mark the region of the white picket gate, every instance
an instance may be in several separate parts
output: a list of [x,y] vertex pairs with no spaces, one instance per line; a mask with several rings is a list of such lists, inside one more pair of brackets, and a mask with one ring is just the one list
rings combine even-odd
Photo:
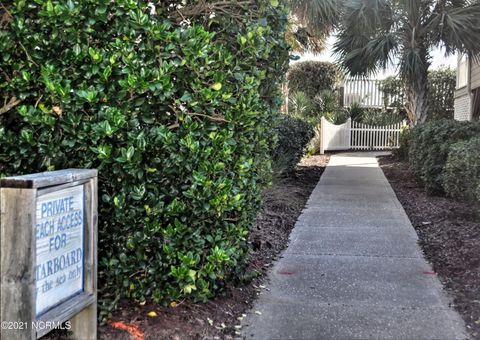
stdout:
[[332,124],[322,117],[321,122],[321,137],[320,152],[338,150],[384,150],[398,148],[399,146],[400,133],[402,128],[406,123],[404,122],[383,126],[372,126],[353,121],[349,118],[344,124],[338,125]]

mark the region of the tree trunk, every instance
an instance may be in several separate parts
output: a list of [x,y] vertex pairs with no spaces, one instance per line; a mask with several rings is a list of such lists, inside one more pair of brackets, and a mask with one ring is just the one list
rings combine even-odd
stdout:
[[428,98],[428,68],[429,64],[426,60],[422,68],[423,72],[418,72],[414,75],[408,76],[405,80],[405,106],[407,113],[409,119],[413,125],[421,124],[425,122],[427,117],[429,107]]

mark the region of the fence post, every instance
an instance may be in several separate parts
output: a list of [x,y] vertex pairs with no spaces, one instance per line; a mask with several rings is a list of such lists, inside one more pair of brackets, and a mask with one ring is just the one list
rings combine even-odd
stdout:
[[321,119],[320,128],[320,154],[324,155],[323,154],[325,153],[324,146],[324,131],[325,127],[324,120],[325,119],[322,115]]

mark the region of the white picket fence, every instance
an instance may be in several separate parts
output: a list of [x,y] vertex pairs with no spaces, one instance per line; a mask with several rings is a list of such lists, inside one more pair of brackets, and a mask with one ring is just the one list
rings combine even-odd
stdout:
[[343,85],[343,107],[349,107],[355,103],[360,105],[361,107],[374,108],[382,108],[385,106],[390,107],[395,102],[403,103],[403,89],[399,88],[397,91],[401,95],[392,95],[385,93],[381,90],[382,80],[374,79],[345,79]]
[[344,124],[336,125],[331,123],[322,116],[321,123],[321,139],[320,152],[338,150],[384,150],[398,148],[399,146],[400,133],[402,128],[406,123],[404,122],[383,126],[372,126],[353,121],[349,118]]

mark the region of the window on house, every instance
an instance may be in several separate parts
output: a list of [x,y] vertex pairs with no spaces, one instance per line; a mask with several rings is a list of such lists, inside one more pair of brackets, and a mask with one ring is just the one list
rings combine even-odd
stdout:
[[472,102],[473,100],[472,107],[472,120],[478,121],[479,119],[480,121],[480,88],[476,88],[476,89],[472,91]]
[[458,60],[457,71],[457,88],[459,88],[463,87],[467,85],[468,75],[468,58],[466,55],[462,55]]

